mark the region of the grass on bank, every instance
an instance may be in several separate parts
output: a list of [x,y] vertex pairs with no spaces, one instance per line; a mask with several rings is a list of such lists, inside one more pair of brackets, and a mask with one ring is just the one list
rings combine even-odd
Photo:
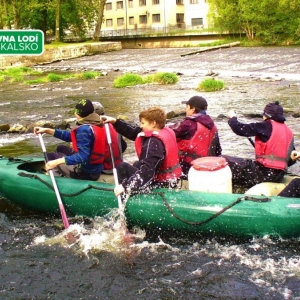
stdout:
[[83,45],[93,43],[93,42],[91,39],[90,41],[78,42],[63,42],[53,41],[49,44],[44,44],[45,49],[55,49],[59,47],[66,47],[70,46]]
[[[102,76],[101,72],[91,71],[76,73],[75,74],[71,73],[63,74],[49,73],[48,75],[44,75],[41,70],[35,70],[31,68],[27,67],[11,67],[13,68],[8,68],[4,70],[0,70],[0,82],[4,80],[9,77],[11,82],[22,82],[25,84],[40,84],[50,82],[55,82],[72,79],[85,80],[93,79],[97,77]],[[25,80],[25,76],[34,76],[38,78],[33,79]]]
[[[268,43],[262,39],[251,40],[244,35],[246,34],[242,34],[238,35],[234,34],[223,38],[221,38],[225,36],[219,35],[215,35],[216,40],[209,42],[204,40],[197,45],[192,44],[188,43],[183,45],[182,48],[189,47],[210,47],[219,46],[239,41],[241,47],[252,47],[271,46],[269,45],[276,46],[300,46],[300,40],[294,40],[284,34],[274,41],[271,41]],[[87,40],[82,42],[61,42],[53,41],[49,44],[45,44],[45,49],[51,49],[61,47],[65,47],[77,45],[82,45],[87,44],[95,42],[91,40]],[[204,31],[214,33],[219,30],[213,29],[207,31],[207,29]],[[202,31],[196,30],[195,32],[199,34]],[[189,31],[187,32],[191,33],[194,31]],[[187,33],[186,30],[182,32]]]
[[157,83],[163,85],[171,84],[175,84],[179,80],[177,75],[175,73],[163,72],[159,72],[153,75],[148,75],[144,77],[140,76],[141,75],[131,73],[127,73],[123,75],[116,78],[113,83],[113,87],[120,88],[150,83]]
[[[240,43],[239,47],[254,47],[269,46],[265,43],[259,40],[250,40],[247,38],[243,36],[238,36],[240,37],[237,37],[222,39],[209,42],[204,41],[195,46],[190,44],[185,44],[184,47],[211,47],[220,46],[232,43],[239,41]],[[299,45],[299,43],[294,43],[292,42],[288,39],[282,39],[281,41],[277,41],[277,43],[271,44],[270,45],[275,46],[284,46],[295,45]],[[215,37],[218,38],[218,36]]]
[[225,88],[225,84],[223,81],[214,79],[215,78],[207,78],[200,82],[196,88],[197,91],[201,91],[210,92],[217,91],[221,90]]

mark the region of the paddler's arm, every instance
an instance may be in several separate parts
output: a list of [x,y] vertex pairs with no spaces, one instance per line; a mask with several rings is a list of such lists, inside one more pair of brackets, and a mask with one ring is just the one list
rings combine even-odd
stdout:
[[[56,168],[57,166],[61,164],[66,164],[65,157],[63,157],[58,159],[49,161],[45,164],[45,168],[48,172],[48,170]],[[34,127],[34,132],[36,135],[39,134],[46,133],[50,135],[54,135],[55,131],[55,129],[39,127]]]
[[55,129],[48,128],[38,127],[34,127],[34,134],[37,134],[35,135],[39,134],[46,133],[50,135],[54,135]]
[[121,119],[117,119],[112,117],[106,116],[101,116],[100,119],[105,123],[109,123],[113,124],[114,127],[117,132],[123,136],[133,141],[135,140],[137,136],[142,130],[139,126],[133,125],[130,124]]
[[48,170],[56,168],[57,166],[61,164],[65,164],[65,157],[60,158],[55,160],[48,161],[45,165],[46,170],[48,171]]

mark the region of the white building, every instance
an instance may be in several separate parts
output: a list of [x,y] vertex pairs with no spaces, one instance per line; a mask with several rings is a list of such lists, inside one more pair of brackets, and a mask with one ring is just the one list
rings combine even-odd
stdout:
[[207,27],[207,19],[208,5],[205,0],[120,0],[107,0],[104,12],[104,20],[102,26],[101,31],[119,30],[129,35],[131,31],[136,31],[140,29],[165,30],[169,31],[173,28],[180,29],[180,28],[187,29],[200,28]]

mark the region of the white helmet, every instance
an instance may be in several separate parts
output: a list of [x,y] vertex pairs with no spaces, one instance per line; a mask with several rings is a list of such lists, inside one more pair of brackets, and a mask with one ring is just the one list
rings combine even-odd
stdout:
[[98,115],[102,115],[106,114],[104,112],[104,108],[100,102],[92,102],[92,105],[93,103],[95,113],[97,113]]

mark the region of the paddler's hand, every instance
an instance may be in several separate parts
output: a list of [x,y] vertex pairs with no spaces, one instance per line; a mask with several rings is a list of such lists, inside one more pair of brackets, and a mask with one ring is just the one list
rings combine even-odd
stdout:
[[116,122],[116,118],[115,118],[108,116],[100,116],[100,120],[104,123],[109,123],[114,124]]
[[54,131],[56,130],[50,128],[36,127],[34,127],[33,131],[35,135],[46,133],[52,135],[54,135]]
[[292,160],[295,161],[300,158],[300,152],[299,152],[295,150],[293,150],[290,157],[291,157]]
[[236,117],[235,111],[234,110],[230,110],[227,115],[227,116],[230,120],[232,117]]
[[65,157],[54,160],[49,161],[45,164],[45,168],[47,171],[53,169],[57,167],[58,165],[66,163],[65,162],[65,158],[63,158]]
[[47,128],[39,127],[34,127],[33,131],[35,135],[36,133],[36,135],[39,134],[45,133],[45,129]]
[[120,184],[116,186],[115,185],[114,192],[116,196],[118,196],[123,193],[125,192],[123,191],[125,191],[123,186]]

